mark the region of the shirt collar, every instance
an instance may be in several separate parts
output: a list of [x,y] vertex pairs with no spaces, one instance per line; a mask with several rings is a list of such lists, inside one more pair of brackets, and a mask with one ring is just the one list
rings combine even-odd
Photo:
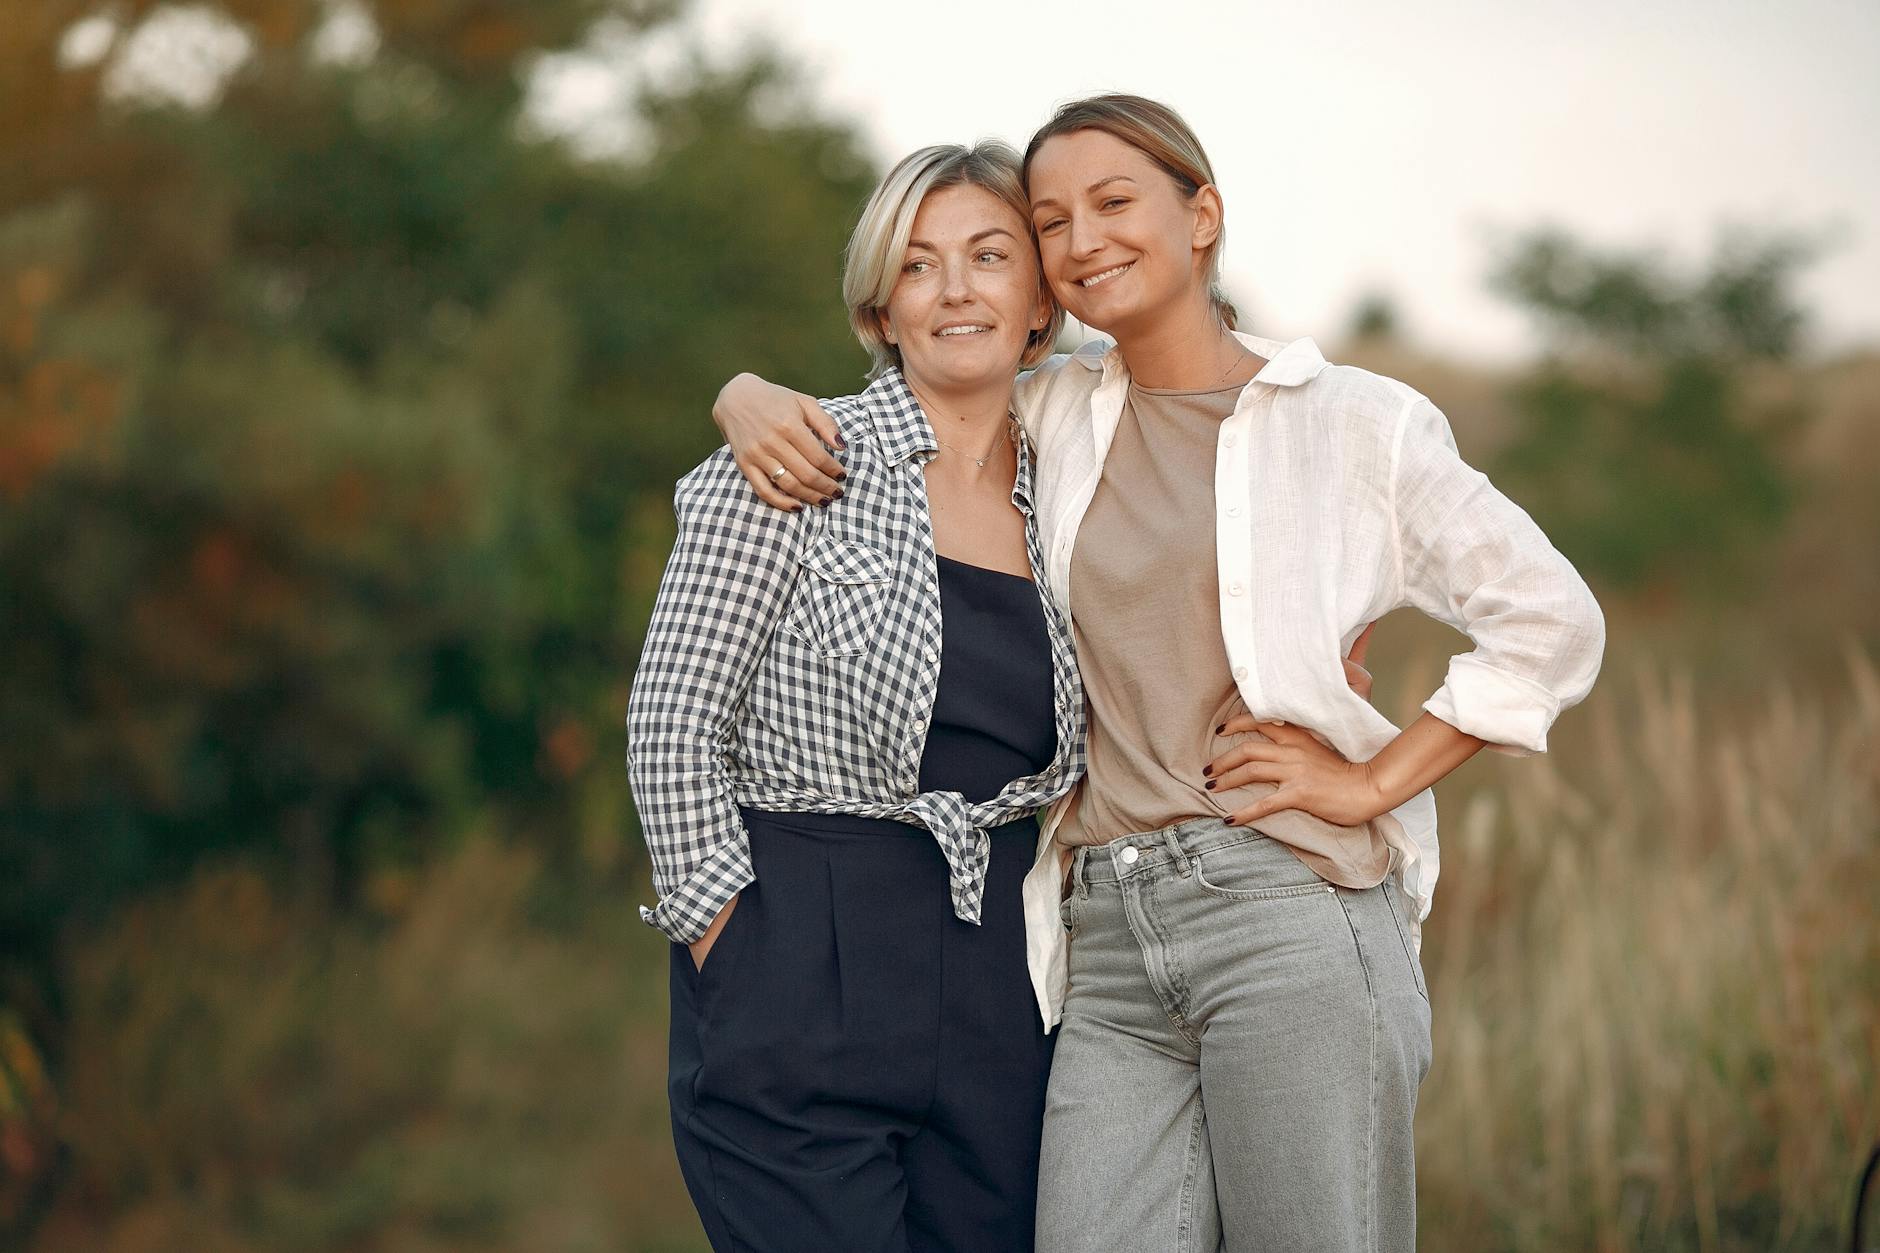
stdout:
[[897,367],[889,367],[861,395],[884,461],[897,465],[917,456],[923,461],[938,453],[939,447],[930,423]]
[[[898,367],[889,367],[861,394],[884,462],[897,465],[917,458],[923,463],[939,453],[939,445],[929,421]],[[1012,497],[1015,505],[1028,515],[1032,512],[1032,468],[1029,441],[1021,434],[1018,451],[1018,462]]]
[[1017,444],[1017,468],[1011,497],[1014,504],[1028,518],[1033,514],[1032,495],[1033,474],[1030,441],[1021,428]]
[[[1235,339],[1267,361],[1252,381],[1282,387],[1297,386],[1309,382],[1330,365],[1311,338],[1304,337],[1288,342],[1267,339],[1234,331]],[[1080,346],[1074,356],[1090,368],[1102,370],[1105,382],[1119,375],[1127,377],[1127,368],[1119,348],[1106,338],[1099,338]]]

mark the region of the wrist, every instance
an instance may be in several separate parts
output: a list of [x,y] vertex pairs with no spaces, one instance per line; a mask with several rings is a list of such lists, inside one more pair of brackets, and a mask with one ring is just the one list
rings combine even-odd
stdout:
[[1393,808],[1399,802],[1393,796],[1374,763],[1367,761],[1352,764],[1357,777],[1357,784],[1366,814],[1365,821],[1369,821]]

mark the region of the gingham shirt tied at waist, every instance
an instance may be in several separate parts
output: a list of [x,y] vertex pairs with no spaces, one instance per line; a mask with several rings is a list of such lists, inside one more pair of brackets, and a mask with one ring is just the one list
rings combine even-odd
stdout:
[[923,467],[939,450],[931,426],[898,370],[889,370],[861,395],[823,402],[847,441],[845,495],[827,508],[787,512],[772,509],[752,493],[724,448],[683,478],[676,493],[678,536],[660,587],[628,710],[628,757],[633,790],[660,900],[641,916],[676,942],[693,942],[754,875],[739,807],[775,812],[828,813],[900,820],[929,829],[947,861],[953,912],[964,921],[979,922],[989,853],[988,829],[1025,817],[1064,796],[1084,772],[1084,708],[1068,617],[1050,595],[1032,499],[1033,453],[1021,438],[1012,501],[1025,519],[1027,555],[1050,640],[1056,749],[1048,766],[975,805],[955,791],[917,792],[921,758],[939,681],[942,607]]
[[958,792],[928,792],[916,797],[906,810],[931,831],[947,862],[952,905],[956,918],[978,925],[990,853],[990,841],[985,828],[1022,815],[994,805],[969,805]]

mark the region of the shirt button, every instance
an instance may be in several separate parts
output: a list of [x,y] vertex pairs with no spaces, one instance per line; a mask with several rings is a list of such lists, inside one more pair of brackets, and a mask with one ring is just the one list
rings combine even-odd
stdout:
[[1239,517],[1242,511],[1239,505],[1232,505],[1226,511],[1229,517]]
[[1223,445],[1227,447],[1233,447],[1236,443],[1237,437],[1231,433],[1223,437]]
[[1243,594],[1244,588],[1242,584],[1238,582],[1230,583],[1228,590],[1230,595],[1235,596],[1239,596]]
[[1236,680],[1244,680],[1247,676],[1248,671],[1246,667],[1242,666],[1233,669],[1232,674]]
[[1140,853],[1138,849],[1134,846],[1124,847],[1120,855],[1122,861],[1126,864],[1133,864],[1139,859]]
[[932,662],[937,659],[937,652],[933,648],[929,647],[924,649],[924,655],[927,661]]

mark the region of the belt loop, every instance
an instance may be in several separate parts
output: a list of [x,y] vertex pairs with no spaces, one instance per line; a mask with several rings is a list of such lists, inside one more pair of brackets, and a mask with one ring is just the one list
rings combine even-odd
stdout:
[[1164,829],[1163,835],[1165,844],[1181,876],[1185,878],[1191,873],[1190,859],[1182,847],[1178,832],[1183,824],[1178,823]]
[[1072,872],[1073,889],[1079,900],[1088,900],[1089,892],[1086,870],[1088,848],[1080,847],[1073,853]]

